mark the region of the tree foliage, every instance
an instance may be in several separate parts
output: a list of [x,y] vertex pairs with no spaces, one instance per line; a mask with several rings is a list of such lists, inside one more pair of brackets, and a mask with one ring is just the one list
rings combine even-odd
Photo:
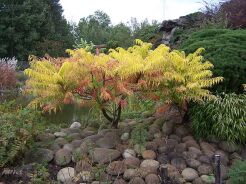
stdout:
[[115,48],[120,47],[127,48],[131,46],[136,38],[139,38],[144,41],[148,42],[153,41],[159,37],[157,30],[159,25],[156,20],[150,23],[146,20],[139,23],[136,18],[133,18],[129,24],[120,23],[116,25],[112,25],[110,18],[107,14],[103,12],[98,10],[94,14],[87,17],[81,18],[75,30],[77,40],[79,41],[80,38],[82,38],[90,42],[90,41],[97,45],[103,44],[107,44],[107,48]]
[[[109,41],[106,43],[111,46],[108,47],[111,48],[117,48],[118,46],[121,47],[126,48],[130,47],[133,43],[132,33],[130,27],[129,27],[122,23],[116,25],[111,27],[110,32]],[[109,43],[112,42],[114,43]]]
[[165,101],[180,104],[190,101],[203,101],[205,98],[210,99],[214,97],[207,88],[221,81],[221,77],[213,78],[210,69],[214,66],[208,61],[203,62],[203,57],[200,55],[203,49],[199,49],[195,52],[186,56],[184,52],[180,52],[176,50],[172,51],[166,45],[161,45],[152,51],[152,44],[143,42],[140,40],[136,40],[136,45],[127,49],[119,48],[115,49],[111,49],[109,54],[103,54],[95,55],[82,48],[75,50],[67,50],[71,58],[48,59],[44,58],[40,59],[33,57],[29,68],[24,71],[29,77],[26,84],[28,93],[34,95],[35,99],[30,103],[36,107],[40,106],[45,110],[55,110],[63,103],[78,103],[82,105],[90,103],[97,104],[102,111],[105,117],[116,126],[119,120],[122,106],[126,104],[127,96],[132,95],[136,92],[141,92],[148,96],[157,96]]
[[52,56],[56,57],[64,54],[65,49],[71,46],[73,42],[73,38],[70,30],[70,26],[62,15],[62,8],[58,0],[2,0],[0,4],[0,43],[1,41],[0,50],[0,57],[15,57],[21,62],[27,60],[29,54],[34,54],[42,57],[45,53],[49,53]]
[[139,23],[136,18],[132,18],[131,22],[131,26],[133,31],[133,38],[136,39],[140,39],[146,42],[149,42],[154,43],[157,39],[162,37],[163,36],[158,34],[158,29],[160,25],[157,21],[153,21],[152,23],[149,23],[147,19]]
[[224,14],[224,18],[228,21],[228,27],[233,28],[246,28],[246,22],[245,18],[246,14],[246,1],[242,0],[229,0],[231,1],[224,2],[221,6],[220,11]]
[[104,44],[108,41],[109,35],[109,27],[111,23],[111,21],[109,17],[106,13],[103,12],[98,10],[93,15],[89,15],[88,17],[81,18],[75,31],[76,31],[76,35],[77,39],[83,38],[85,40],[90,42],[90,41],[97,45],[100,44]]
[[87,51],[90,51],[91,52],[95,50],[95,46],[92,42],[88,43],[87,41],[82,38],[80,38],[80,40],[74,43],[76,44],[73,46],[76,50],[77,49],[83,48]]

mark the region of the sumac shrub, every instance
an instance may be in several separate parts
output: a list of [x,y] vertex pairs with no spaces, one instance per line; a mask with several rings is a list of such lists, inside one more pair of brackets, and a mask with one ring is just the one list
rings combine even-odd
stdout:
[[188,54],[175,50],[171,51],[169,47],[161,45],[152,51],[152,43],[146,43],[140,40],[136,40],[136,45],[127,49],[120,48],[114,49],[110,49],[109,54],[105,54],[101,53],[97,55],[93,54],[85,49],[67,50],[71,57],[58,59],[48,58],[50,59],[32,57],[30,63],[30,68],[25,70],[25,74],[29,77],[26,83],[26,92],[34,97],[33,101],[29,105],[33,107],[40,107],[45,111],[55,111],[60,108],[64,104],[70,104],[74,103],[84,107],[91,105],[98,107],[102,112],[105,118],[111,122],[113,127],[117,127],[123,107],[127,105],[127,97],[134,96],[137,92],[144,96],[157,99],[160,98],[166,103],[185,104],[190,101],[201,101],[214,98],[214,97],[207,88],[212,86],[222,81],[223,77],[214,77],[210,69],[214,66],[209,61],[205,61],[201,53],[205,50],[202,48],[197,49],[194,53]]

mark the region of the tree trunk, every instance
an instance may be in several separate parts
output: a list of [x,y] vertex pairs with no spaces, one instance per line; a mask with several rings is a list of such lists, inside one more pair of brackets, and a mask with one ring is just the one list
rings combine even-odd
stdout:
[[114,116],[112,117],[108,114],[106,109],[104,108],[102,108],[102,112],[105,118],[112,123],[112,127],[116,128],[118,127],[118,123],[120,119],[121,113],[121,105],[119,102],[117,109],[115,109],[115,111],[111,114],[114,114]]

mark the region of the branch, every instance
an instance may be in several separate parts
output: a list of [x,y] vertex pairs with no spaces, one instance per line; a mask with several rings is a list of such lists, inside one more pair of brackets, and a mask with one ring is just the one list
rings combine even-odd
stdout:
[[107,114],[106,109],[102,108],[102,112],[106,119],[110,121],[111,123],[113,120],[113,118],[112,118]]

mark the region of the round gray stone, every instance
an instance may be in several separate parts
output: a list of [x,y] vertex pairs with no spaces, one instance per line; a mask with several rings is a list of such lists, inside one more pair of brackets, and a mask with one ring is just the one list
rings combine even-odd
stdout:
[[55,154],[55,163],[60,166],[62,166],[66,165],[71,162],[71,158],[72,158],[71,152],[65,149],[62,149],[58,150]]
[[109,161],[113,161],[115,160],[121,156],[121,154],[118,150],[103,148],[95,148],[92,154],[91,152],[90,155],[95,162],[98,163],[103,164],[111,162]]
[[57,180],[58,182],[67,183],[72,183],[72,180],[75,175],[75,171],[74,168],[70,167],[66,167],[62,169],[58,172],[57,176]]
[[185,168],[182,172],[182,176],[184,177],[186,181],[192,181],[196,179],[198,176],[199,178],[198,173],[195,169],[189,168]]
[[40,148],[37,149],[29,151],[25,154],[25,159],[27,163],[37,162],[38,163],[44,163],[44,162],[46,163],[51,161],[54,157],[54,152],[48,149]]
[[80,128],[81,126],[82,125],[78,122],[73,122],[70,127],[71,128]]

